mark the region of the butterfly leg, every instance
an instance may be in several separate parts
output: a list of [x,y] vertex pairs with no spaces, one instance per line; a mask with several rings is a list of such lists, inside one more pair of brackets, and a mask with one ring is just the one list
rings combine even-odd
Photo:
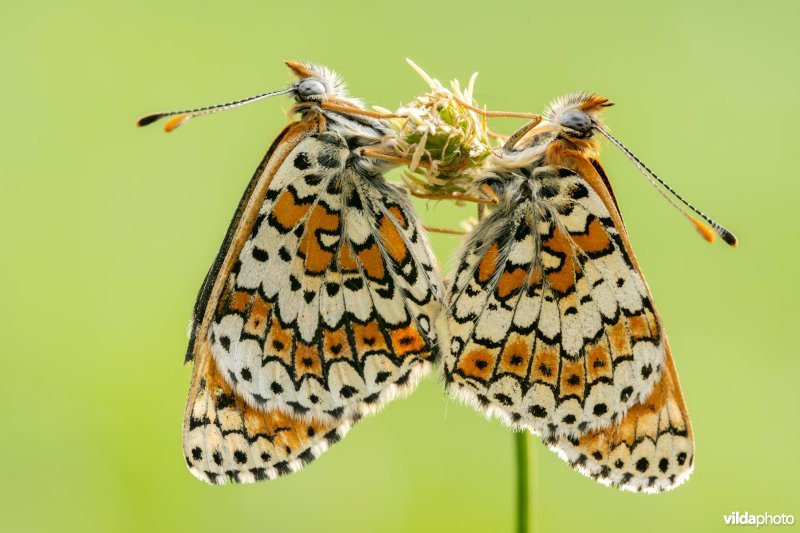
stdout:
[[532,120],[541,119],[539,115],[528,113],[497,111],[488,111],[471,105],[456,97],[455,100],[462,106],[470,110],[488,118],[500,118],[504,117],[509,118],[524,118]]
[[318,105],[323,109],[344,114],[359,115],[377,119],[405,118],[404,116],[396,114],[376,111],[372,111],[328,102],[324,102]]
[[408,165],[411,161],[411,159],[395,155],[395,153],[388,148],[382,147],[363,147],[358,149],[363,157],[380,160],[403,165]]
[[423,228],[428,232],[462,236],[467,234],[467,231],[457,229],[443,228],[424,225]]
[[538,125],[542,120],[542,116],[538,116],[529,122],[521,127],[512,134],[505,142],[503,146],[503,150],[511,150],[516,143],[524,136],[530,131]]
[[[487,205],[496,205],[499,201],[497,197],[493,192],[486,198],[479,197],[464,193],[444,193],[438,194],[420,193],[415,191],[409,190],[409,194],[417,198],[428,200],[449,200],[459,202],[468,202]],[[480,190],[485,193],[483,189]]]

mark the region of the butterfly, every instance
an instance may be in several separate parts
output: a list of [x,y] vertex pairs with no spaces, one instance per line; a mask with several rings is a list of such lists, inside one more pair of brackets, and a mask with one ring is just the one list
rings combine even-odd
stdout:
[[285,89],[234,102],[189,111],[151,114],[139,120],[141,126],[169,116],[168,132],[192,117],[231,108],[279,94],[292,95],[299,119],[286,126],[270,147],[244,193],[217,256],[200,289],[192,319],[186,360],[194,363],[183,425],[183,450],[190,471],[201,480],[216,484],[228,481],[249,483],[297,471],[343,437],[361,417],[378,409],[398,395],[409,393],[429,370],[439,351],[436,324],[442,310],[443,290],[430,248],[406,192],[382,178],[391,164],[364,156],[362,149],[379,146],[391,129],[381,114],[366,110],[360,101],[349,96],[339,76],[327,68],[309,63],[287,62],[297,81]]
[[[733,234],[687,203],[606,130],[598,114],[611,104],[605,97],[579,92],[554,101],[542,116],[514,134],[498,153],[487,159],[477,183],[494,191],[496,204],[489,215],[477,224],[458,253],[456,272],[449,281],[448,322],[450,345],[444,356],[444,380],[450,393],[517,430],[530,430],[575,468],[605,484],[635,491],[658,492],[678,486],[691,474],[694,463],[693,432],[662,322],[633,251],[610,182],[599,159],[597,132],[622,149],[653,183],[664,187],[700,215],[731,245],[737,244]],[[713,240],[713,232],[683,211],[705,238]]]

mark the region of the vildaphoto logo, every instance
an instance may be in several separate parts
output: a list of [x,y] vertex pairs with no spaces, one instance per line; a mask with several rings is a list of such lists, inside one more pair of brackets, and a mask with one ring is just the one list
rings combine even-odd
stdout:
[[734,512],[723,516],[724,521],[726,525],[749,525],[757,527],[767,525],[793,525],[795,521],[794,516],[788,514],[770,515],[769,513],[753,514],[746,512],[742,513],[738,512]]

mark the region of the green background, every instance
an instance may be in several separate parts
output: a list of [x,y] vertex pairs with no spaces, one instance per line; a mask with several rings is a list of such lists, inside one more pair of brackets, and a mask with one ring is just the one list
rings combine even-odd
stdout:
[[[192,2],[28,2],[3,5],[0,26],[2,116],[0,178],[2,388],[0,530],[13,531],[510,531],[513,526],[513,438],[504,427],[443,396],[440,384],[432,376],[411,396],[358,425],[344,441],[300,473],[254,486],[206,487],[186,471],[180,445],[181,418],[190,372],[182,363],[192,302],[250,174],[284,122],[290,102],[284,97],[190,123],[167,137],[156,127],[138,131],[133,120],[147,112],[215,103],[283,87],[290,80],[283,59],[309,59],[335,68],[368,104],[395,107],[426,87],[403,60],[409,56],[443,82],[479,71],[476,98],[490,108],[538,112],[552,98],[573,90],[593,90],[618,102],[605,116],[615,134],[675,187],[739,234],[740,249],[706,244],[646,183],[631,164],[605,143],[605,159],[635,247],[668,330],[697,437],[696,471],[687,485],[658,496],[620,493],[575,473],[538,442],[533,445],[532,513],[538,531],[687,531],[724,529],[722,515],[738,511],[798,514],[798,374],[798,194],[797,103],[800,3],[787,2],[459,2],[420,1],[357,3],[307,0],[303,2],[228,2],[213,6]],[[449,227],[473,211],[419,204],[426,222]],[[434,249],[445,266],[459,239],[434,236]],[[509,132],[521,122],[501,119],[494,129]]]

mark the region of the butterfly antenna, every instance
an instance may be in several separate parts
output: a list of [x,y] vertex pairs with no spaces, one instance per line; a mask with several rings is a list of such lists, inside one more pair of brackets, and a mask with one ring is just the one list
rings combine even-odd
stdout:
[[163,118],[171,116],[175,118],[168,120],[164,127],[166,132],[170,132],[179,126],[188,119],[197,116],[206,115],[238,107],[264,99],[274,96],[290,93],[295,90],[294,86],[281,90],[264,93],[236,101],[208,106],[189,110],[176,111],[156,113],[143,116],[137,120],[137,126],[141,127],[146,126]]
[[654,187],[667,201],[690,221],[705,240],[713,242],[715,233],[699,220],[691,215],[661,188],[661,186],[711,226],[729,246],[736,247],[738,243],[737,237],[729,230],[695,207],[656,174],[619,141],[595,122],[594,128],[598,131],[625,154],[637,167]]

